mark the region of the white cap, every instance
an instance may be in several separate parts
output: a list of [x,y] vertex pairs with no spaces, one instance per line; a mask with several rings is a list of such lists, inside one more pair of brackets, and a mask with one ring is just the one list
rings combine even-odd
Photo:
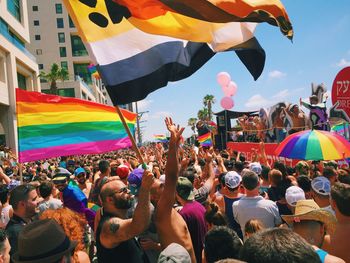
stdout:
[[165,174],[161,174],[163,175],[160,175],[159,179],[164,185],[165,181]]
[[331,189],[331,184],[329,180],[326,177],[322,176],[318,176],[312,180],[311,185],[312,189],[317,193],[321,195],[326,195],[324,196],[330,195]]
[[172,243],[169,245],[160,253],[157,263],[190,263],[191,259],[189,254],[187,250],[182,246],[176,243]]
[[296,206],[296,203],[300,200],[306,200],[304,190],[297,186],[290,186],[286,191],[285,197],[287,202],[290,206]]

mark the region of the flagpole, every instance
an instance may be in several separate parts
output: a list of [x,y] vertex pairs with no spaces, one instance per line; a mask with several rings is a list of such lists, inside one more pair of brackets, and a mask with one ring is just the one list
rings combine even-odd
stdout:
[[132,147],[134,151],[135,151],[140,163],[143,164],[144,164],[144,161],[142,156],[137,145],[133,136],[131,133],[129,128],[121,111],[119,107],[120,106],[115,106],[117,112],[127,133],[132,143]]

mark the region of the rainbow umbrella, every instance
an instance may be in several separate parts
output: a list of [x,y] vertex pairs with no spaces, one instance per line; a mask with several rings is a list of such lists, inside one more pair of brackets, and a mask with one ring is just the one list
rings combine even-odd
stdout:
[[336,160],[348,158],[350,157],[350,143],[343,137],[337,134],[325,131],[313,130],[308,130],[304,131],[298,132],[289,136],[281,142],[275,151],[276,155],[292,159],[307,160]]

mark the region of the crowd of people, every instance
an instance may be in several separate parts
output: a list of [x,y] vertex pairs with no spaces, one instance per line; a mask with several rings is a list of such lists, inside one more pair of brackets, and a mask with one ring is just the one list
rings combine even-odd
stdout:
[[244,155],[231,150],[218,150],[181,144],[181,135],[184,129],[174,124],[171,118],[166,118],[165,124],[171,136],[168,143],[158,143],[139,148],[143,161],[130,148],[104,154],[62,157],[22,164],[18,164],[14,156],[9,153],[1,157],[0,178],[2,182],[0,189],[0,262],[103,262],[147,263],[165,262],[202,263],[222,262],[246,262],[251,263],[284,262],[350,262],[350,252],[346,241],[350,232],[350,170],[338,167],[334,161],[314,163],[301,161],[294,167],[287,167],[281,162],[275,162],[270,168],[263,150],[258,151],[253,160],[247,161]]

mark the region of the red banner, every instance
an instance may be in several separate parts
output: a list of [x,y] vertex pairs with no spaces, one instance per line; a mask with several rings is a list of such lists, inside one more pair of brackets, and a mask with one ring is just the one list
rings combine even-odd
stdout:
[[[253,149],[255,149],[259,152],[260,147],[260,143],[235,142],[227,142],[227,149],[231,149],[245,154],[247,162],[252,160]],[[265,143],[265,151],[269,165],[272,167],[274,162],[276,161],[280,161],[284,163],[285,163],[285,165],[294,167],[297,163],[299,160],[276,156],[274,152],[278,145],[277,143]],[[339,167],[345,168],[343,167],[349,167],[349,159],[347,160],[337,160]]]
[[[259,142],[258,143],[236,142],[227,142],[227,148],[240,152],[245,154],[247,160],[251,162],[253,151],[253,149],[256,149],[259,153],[260,146]],[[274,153],[278,145],[277,143],[265,143],[265,151],[269,165],[272,167],[273,163],[276,161],[280,161],[284,163],[288,166],[295,166],[296,164],[299,160],[296,160],[283,157],[276,156]]]

